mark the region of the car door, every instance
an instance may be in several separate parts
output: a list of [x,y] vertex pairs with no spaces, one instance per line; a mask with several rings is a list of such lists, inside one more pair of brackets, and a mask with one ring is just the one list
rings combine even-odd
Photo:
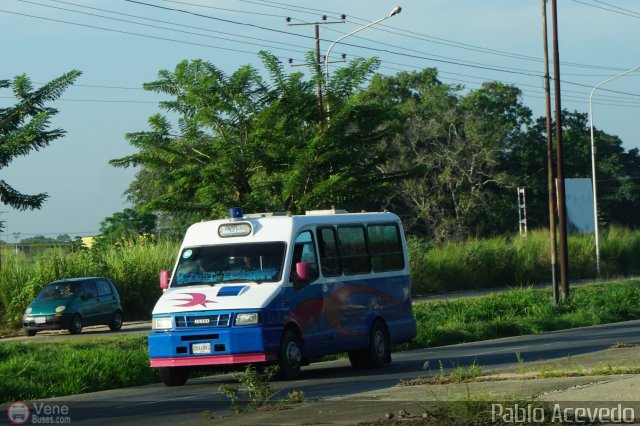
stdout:
[[92,281],[84,281],[82,288],[82,292],[80,307],[80,312],[83,318],[84,325],[92,325],[98,323],[99,316],[98,293],[95,282],[91,280]]
[[113,291],[112,285],[105,279],[96,279],[97,295],[97,305],[98,305],[96,321],[101,324],[107,324],[111,322],[114,313],[117,307],[117,298]]

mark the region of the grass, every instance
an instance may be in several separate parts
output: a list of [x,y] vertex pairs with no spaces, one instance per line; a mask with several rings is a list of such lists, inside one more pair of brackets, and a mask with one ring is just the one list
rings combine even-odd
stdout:
[[418,335],[411,347],[429,347],[527,334],[636,319],[640,318],[640,279],[618,281],[573,287],[569,302],[558,306],[554,306],[551,290],[530,288],[516,289],[475,298],[425,302],[415,304],[414,313],[418,322]]
[[[415,305],[415,312],[418,323],[418,335],[410,347],[421,348],[481,340],[635,319],[640,318],[640,279],[573,287],[569,303],[554,307],[550,290],[516,289],[481,297],[455,300],[422,302]],[[52,397],[159,382],[156,372],[149,367],[145,336],[109,338],[108,345],[104,338],[81,339],[70,342],[54,342],[0,343],[0,402]],[[478,365],[454,370],[454,380],[465,381],[480,375],[482,371]]]
[[109,338],[108,345],[105,338],[84,339],[71,342],[38,342],[24,343],[10,342],[0,344],[0,402],[54,397],[154,383],[159,380],[156,372],[149,367],[146,342],[146,336]]

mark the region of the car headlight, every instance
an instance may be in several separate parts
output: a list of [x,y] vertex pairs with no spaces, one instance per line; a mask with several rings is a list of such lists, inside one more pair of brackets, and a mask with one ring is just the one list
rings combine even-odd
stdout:
[[165,330],[173,328],[173,322],[172,317],[156,317],[158,318],[153,318],[152,323],[152,329],[157,330]]
[[30,316],[24,316],[23,319],[25,321],[33,321],[34,319],[34,317]]
[[55,312],[58,313],[63,312],[66,308],[66,306],[62,305],[57,307],[56,306]]
[[250,313],[238,313],[236,316],[235,324],[240,326],[243,325],[250,325],[257,324],[259,319],[259,316],[257,312],[252,312]]

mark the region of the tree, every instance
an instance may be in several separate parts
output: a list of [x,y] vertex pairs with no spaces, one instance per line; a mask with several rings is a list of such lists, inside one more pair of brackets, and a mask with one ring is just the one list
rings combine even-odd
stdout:
[[108,241],[115,241],[123,239],[130,239],[142,235],[155,233],[157,217],[151,213],[146,213],[128,208],[120,212],[115,213],[101,222],[100,227],[101,238]]
[[400,73],[392,77],[375,76],[366,95],[395,110],[398,122],[405,125],[397,126],[395,135],[387,141],[396,153],[386,164],[387,171],[405,173],[407,177],[398,186],[390,203],[405,207],[399,209],[410,226],[439,240],[458,239],[494,231],[495,219],[488,214],[497,190],[509,184],[506,176],[498,170],[505,153],[522,132],[530,117],[530,111],[520,104],[518,88],[497,83],[485,83],[482,87],[463,96],[458,95],[461,87],[442,84],[438,79],[436,69],[426,69],[420,72]]
[[[47,146],[53,141],[65,135],[65,131],[61,129],[49,129],[51,118],[57,114],[58,110],[45,105],[59,98],[67,87],[72,84],[81,75],[81,71],[73,70],[36,89],[26,75],[17,76],[12,80],[0,80],[0,89],[11,89],[17,101],[15,105],[7,108],[0,108],[0,168],[6,167],[14,159],[19,156],[24,156],[33,150],[37,151]],[[0,202],[19,210],[39,209],[48,196],[44,193],[32,195],[22,194],[3,180],[0,180]]]
[[[640,226],[640,222],[635,213],[640,206],[640,188],[637,184],[640,179],[640,154],[638,149],[625,150],[619,138],[595,128],[595,139],[597,146],[597,154],[596,161],[599,219],[603,224],[613,223],[634,228]],[[513,144],[504,163],[504,170],[518,186],[527,187],[527,221],[530,226],[548,226],[548,215],[546,161],[546,120],[541,117],[527,131],[526,137]],[[588,114],[575,111],[570,112],[566,110],[562,111],[564,168],[565,178],[591,178],[591,141]]]
[[387,182],[377,165],[386,160],[377,143],[385,133],[386,112],[382,107],[359,98],[355,93],[379,65],[376,59],[358,59],[337,72],[327,93],[331,104],[331,116],[327,125],[321,126],[318,116],[315,88],[318,75],[306,81],[301,73],[287,74],[279,61],[272,55],[261,53],[261,58],[269,76],[268,82],[251,66],[244,66],[228,76],[213,65],[201,60],[180,62],[173,72],[160,71],[158,80],[144,85],[145,89],[171,95],[173,100],[161,103],[162,109],[178,115],[178,128],[174,129],[166,117],[156,114],[149,119],[151,130],[127,134],[127,140],[140,151],[124,158],[109,161],[116,167],[143,166],[127,192],[138,208],[201,219],[223,215],[230,206],[240,205],[247,211],[301,211],[312,208],[347,207],[363,209],[372,194]]

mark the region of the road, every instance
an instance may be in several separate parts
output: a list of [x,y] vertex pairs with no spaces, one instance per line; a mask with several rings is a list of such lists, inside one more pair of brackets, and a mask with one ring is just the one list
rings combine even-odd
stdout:
[[[394,386],[399,380],[440,374],[440,364],[446,370],[475,363],[487,371],[517,365],[516,353],[526,362],[555,359],[598,351],[611,347],[615,343],[640,344],[640,321],[627,322],[471,343],[394,353],[392,365],[385,369],[355,372],[345,360],[317,363],[303,369],[302,377],[296,381],[272,383],[277,392],[273,399],[283,399],[292,391],[303,391],[306,400],[352,395],[360,392],[377,390]],[[130,425],[146,424],[165,425],[192,423],[202,420],[202,411],[209,410],[219,416],[228,413],[229,401],[217,390],[222,383],[233,383],[231,375],[218,375],[190,380],[185,387],[169,388],[159,384],[101,392],[47,400],[47,404],[68,406],[73,424],[108,425],[118,423]],[[1,416],[0,421],[8,424],[5,416]]]
[[24,342],[29,342],[48,341],[78,339],[90,337],[121,336],[125,335],[148,334],[151,329],[151,321],[139,321],[137,322],[129,322],[123,323],[122,329],[117,332],[110,331],[108,326],[104,325],[84,327],[81,334],[77,335],[72,335],[66,330],[44,331],[38,332],[35,337],[26,336],[20,331],[18,335],[9,337],[4,337],[0,339],[0,343],[13,341]]

